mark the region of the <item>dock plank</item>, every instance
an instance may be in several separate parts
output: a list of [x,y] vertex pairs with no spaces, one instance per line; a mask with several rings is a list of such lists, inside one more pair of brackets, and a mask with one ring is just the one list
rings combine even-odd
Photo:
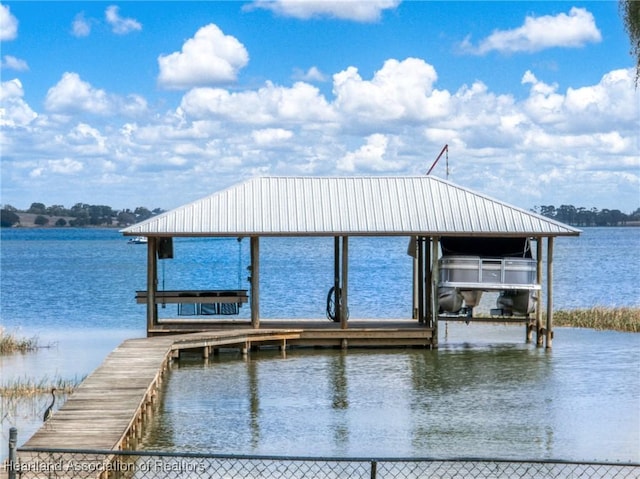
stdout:
[[28,440],[23,447],[30,448],[45,447],[49,448],[106,449],[120,449],[128,431],[147,398],[154,393],[154,389],[170,354],[173,341],[170,337],[127,340],[113,350],[96,370],[86,378],[49,421]]
[[82,382],[61,408],[24,444],[23,449],[44,448],[119,450],[124,448],[128,434],[143,410],[157,393],[157,388],[173,352],[186,349],[291,339],[300,337],[301,330],[239,330],[196,333],[126,340],[112,351],[98,368]]

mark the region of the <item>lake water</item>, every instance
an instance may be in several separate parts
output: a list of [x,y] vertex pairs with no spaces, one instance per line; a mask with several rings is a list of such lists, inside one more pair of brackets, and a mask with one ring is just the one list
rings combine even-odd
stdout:
[[[552,353],[523,344],[521,327],[480,326],[472,340],[465,325],[451,323],[447,342],[437,351],[410,350],[382,351],[289,351],[283,359],[279,353],[261,352],[244,361],[239,355],[222,355],[210,361],[181,361],[172,372],[165,389],[162,413],[148,433],[146,448],[152,450],[286,455],[441,457],[559,458],[577,460],[638,460],[640,426],[637,366],[640,362],[638,338],[628,334],[560,329]],[[597,343],[613,346],[605,351],[592,347]]]
[[[558,327],[552,352],[524,344],[524,327],[452,324],[441,328],[440,350],[356,351],[289,351],[283,359],[279,353],[259,352],[247,360],[230,353],[208,361],[180,361],[167,381],[162,413],[149,432],[146,448],[206,452],[321,455],[480,456],[640,461],[640,335]],[[96,229],[1,230],[1,324],[10,331],[27,336],[37,334],[50,347],[31,354],[0,357],[2,383],[26,377],[74,379],[90,373],[121,340],[144,335],[144,306],[135,304],[134,291],[145,288],[146,247],[130,245],[117,231]],[[554,260],[554,308],[565,309],[595,306],[640,306],[640,228],[590,228],[577,238],[556,238]],[[261,244],[261,315],[266,318],[324,317],[324,302],[333,277],[333,240],[325,239],[262,239]],[[351,238],[350,243],[350,317],[394,318],[411,316],[411,260],[406,254],[407,238]],[[248,241],[203,239],[175,240],[175,259],[160,262],[159,280],[163,288],[247,288]],[[2,443],[6,443],[9,426],[18,425],[21,444],[37,429],[47,398],[43,397],[20,409],[2,402]],[[175,315],[175,309],[167,307],[161,314]],[[246,306],[239,316],[249,317]],[[7,449],[0,444],[0,458]]]

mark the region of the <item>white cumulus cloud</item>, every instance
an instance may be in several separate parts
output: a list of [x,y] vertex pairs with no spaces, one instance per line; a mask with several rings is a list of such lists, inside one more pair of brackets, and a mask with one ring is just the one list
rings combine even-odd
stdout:
[[185,42],[181,51],[159,56],[158,61],[160,71],[158,81],[161,86],[170,89],[186,89],[191,87],[234,82],[240,69],[247,65],[249,58],[248,52],[242,43],[230,35],[225,35],[217,25],[210,24],[199,29],[193,37]]
[[23,127],[28,125],[38,116],[23,99],[24,93],[23,86],[19,79],[12,80],[0,83],[0,126],[9,127]]
[[140,116],[148,111],[148,106],[147,102],[145,98],[139,95],[135,94],[131,94],[124,98],[117,97],[116,102],[118,106],[119,110],[123,115],[128,116]]
[[392,120],[414,120],[440,116],[448,110],[449,93],[434,90],[433,86],[437,79],[435,68],[421,59],[408,58],[402,61],[391,59],[386,61],[381,69],[376,72],[371,80],[363,80],[355,66],[333,75],[333,89],[336,96],[336,107],[340,110],[354,115],[363,121],[376,122]]
[[315,66],[311,66],[307,71],[305,71],[298,69],[294,70],[293,79],[297,80],[309,82],[323,82],[327,81],[327,77],[320,69]]
[[539,17],[527,16],[523,26],[510,30],[496,30],[476,46],[472,45],[469,39],[465,40],[462,45],[462,49],[470,53],[481,55],[494,51],[505,53],[526,52],[534,52],[554,47],[571,48],[581,47],[589,43],[596,43],[601,41],[602,37],[600,31],[596,25],[593,14],[583,8],[572,7],[568,14],[562,13],[554,16],[548,15]]
[[3,5],[0,4],[0,41],[5,41],[14,40],[17,36],[18,30],[18,26],[19,22],[15,16],[11,14],[9,6]]
[[10,55],[5,55],[2,60],[1,67],[3,69],[9,69],[19,71],[28,71],[29,69],[28,65],[26,61],[15,57]]
[[63,113],[82,111],[97,114],[107,114],[112,110],[112,106],[108,96],[104,90],[94,88],[90,83],[83,81],[77,73],[69,72],[65,72],[59,82],[48,90],[45,101],[45,106],[49,111]]
[[568,88],[565,93],[559,92],[556,84],[549,85],[539,79],[528,70],[523,77],[522,84],[530,84],[530,94],[523,104],[524,111],[538,125],[550,125],[564,132],[607,132],[612,128],[636,128],[640,112],[640,105],[629,96],[628,88],[633,79],[629,69],[613,70],[604,75],[598,84],[577,88]]
[[356,150],[345,154],[337,163],[338,170],[354,173],[355,172],[395,172],[399,171],[406,166],[404,162],[398,160],[393,153],[388,152],[389,146],[389,140],[387,136],[383,134],[376,133],[371,135],[366,138],[366,143]]
[[326,122],[334,120],[334,114],[332,109],[316,87],[303,82],[297,82],[291,88],[278,86],[268,82],[265,86],[255,91],[233,92],[217,88],[198,88],[190,90],[182,99],[181,110],[190,116],[198,119],[215,118],[229,120],[245,124],[301,123],[308,122]]
[[91,25],[90,21],[85,18],[83,13],[77,14],[72,23],[72,34],[77,37],[84,37],[88,36],[91,32]]
[[86,113],[103,116],[120,114],[124,116],[133,117],[138,116],[146,112],[148,107],[146,100],[139,95],[133,94],[123,97],[108,93],[104,90],[93,86],[84,80],[75,72],[65,72],[59,82],[48,90],[45,100],[45,108],[50,112],[63,114]]
[[268,146],[282,143],[284,141],[288,140],[293,137],[293,132],[285,129],[279,128],[266,128],[268,129],[254,130],[251,135],[256,145],[261,146]]
[[244,9],[258,8],[270,10],[279,15],[301,19],[308,19],[318,17],[326,17],[359,22],[373,22],[379,20],[383,10],[394,9],[399,5],[401,0],[277,0],[257,0]]
[[98,129],[85,123],[78,123],[69,133],[66,138],[67,145],[78,153],[87,156],[108,154],[108,149],[106,144],[107,139]]
[[[45,98],[46,113],[37,115],[25,102],[22,85],[18,79],[2,83],[0,91],[0,137],[3,147],[2,173],[27,189],[35,176],[43,188],[54,183],[58,175],[65,174],[65,187],[75,192],[109,183],[109,194],[147,199],[149,206],[172,207],[189,199],[183,195],[202,196],[256,174],[336,175],[424,174],[446,142],[449,146],[450,179],[459,184],[528,208],[542,200],[555,205],[568,201],[584,206],[619,207],[618,200],[634,207],[640,186],[637,120],[640,116],[640,91],[634,88],[634,69],[609,70],[597,83],[561,88],[555,77],[543,78],[532,71],[523,72],[521,82],[528,89],[523,98],[494,91],[480,79],[453,89],[436,89],[437,71],[422,58],[388,59],[370,76],[361,75],[353,65],[333,75],[333,91],[326,93],[310,83],[300,81],[286,86],[267,81],[258,87],[242,89],[197,87],[185,92],[178,107],[148,106],[144,97],[133,94],[122,97],[91,85],[76,73],[65,73]],[[442,159],[432,174],[445,177],[445,163]],[[607,194],[615,188],[616,198]]]
[[136,20],[132,18],[124,18],[119,15],[119,6],[110,5],[105,11],[105,18],[108,24],[111,26],[113,33],[121,35],[127,34],[133,31],[138,31],[142,30],[142,25]]
[[79,173],[84,169],[84,165],[80,161],[69,158],[64,158],[57,160],[47,160],[43,165],[33,169],[30,173],[30,177],[37,178],[47,175],[48,173],[52,173],[60,175],[73,175]]

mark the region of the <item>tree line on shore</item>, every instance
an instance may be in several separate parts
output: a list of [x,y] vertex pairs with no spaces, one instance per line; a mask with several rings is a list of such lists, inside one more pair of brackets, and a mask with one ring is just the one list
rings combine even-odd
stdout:
[[554,219],[563,223],[575,226],[623,226],[631,223],[635,224],[640,222],[640,208],[638,208],[630,214],[626,214],[617,209],[605,209],[599,210],[595,208],[588,209],[584,207],[576,207],[572,205],[562,205],[558,208],[552,205],[534,207],[533,211],[549,218]]
[[[0,211],[0,223],[2,227],[20,226],[20,213],[36,215],[34,221],[35,226],[77,227],[92,226],[113,226],[124,227],[147,219],[165,211],[159,208],[151,210],[145,207],[138,207],[133,210],[129,209],[117,210],[109,206],[78,203],[69,209],[59,205],[46,206],[42,203],[32,203],[29,209],[21,211],[10,205],[4,205]],[[617,209],[604,209],[577,207],[570,205],[562,205],[557,208],[552,205],[534,206],[533,211],[537,213],[564,223],[576,226],[620,226],[632,223],[640,223],[640,207],[630,214],[626,214]],[[52,223],[52,218],[57,218]]]
[[[165,211],[159,208],[151,210],[145,207],[138,207],[133,210],[129,209],[117,210],[105,205],[92,205],[84,203],[78,203],[69,209],[61,205],[46,206],[42,203],[32,203],[28,210],[20,210],[10,205],[4,205],[0,211],[0,223],[2,227],[20,226],[20,213],[35,215],[34,224],[38,226],[75,227],[98,226],[116,226],[121,227],[130,225],[147,219]],[[57,218],[53,222],[51,218]]]

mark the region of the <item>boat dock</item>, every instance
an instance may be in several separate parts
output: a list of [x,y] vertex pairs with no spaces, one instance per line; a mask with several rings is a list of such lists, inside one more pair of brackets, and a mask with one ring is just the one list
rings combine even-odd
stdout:
[[[579,230],[434,177],[425,176],[364,177],[256,177],[121,230],[125,236],[147,238],[146,288],[136,292],[136,302],[145,306],[148,336],[175,330],[196,331],[216,316],[237,317],[244,303],[249,308],[252,329],[261,329],[261,286],[273,272],[272,265],[262,271],[261,240],[297,237],[333,240],[333,258],[327,255],[327,269],[333,267],[333,281],[326,297],[326,315],[344,330],[353,328],[349,305],[358,303],[357,290],[350,291],[350,256],[352,251],[366,254],[357,240],[361,237],[405,237],[401,252],[411,257],[412,279],[406,282],[407,293],[411,294],[411,316],[425,336],[432,333],[430,347],[437,348],[438,315],[442,312],[470,319],[483,291],[498,291],[500,295],[492,316],[535,318],[527,327],[526,341],[531,341],[536,330],[536,344],[551,348],[553,335],[553,243],[556,236],[579,236]],[[204,283],[183,290],[164,290],[164,279],[159,283],[159,262],[171,261],[180,264],[187,253],[181,241],[187,238],[237,239],[238,249],[238,279],[215,277],[207,270],[216,264],[215,253],[223,254],[206,241],[199,243],[196,251],[201,252]],[[293,282],[275,300],[290,302],[293,297],[303,298],[310,293]],[[542,325],[543,241],[546,237],[546,325]],[[325,335],[326,342],[359,340],[363,336],[332,332]],[[179,319],[167,318],[165,307],[169,303],[177,303]],[[249,240],[248,257],[243,256],[242,240]],[[378,336],[379,344],[387,344],[389,338]],[[278,261],[289,262],[288,254],[283,254]],[[248,285],[241,279],[246,272]]]
[[[228,320],[203,322],[199,324],[189,319],[182,321],[178,319],[172,319],[165,324],[160,323],[148,332],[151,337],[200,332],[207,329],[219,331],[254,331],[253,335],[260,331],[288,331],[292,330],[299,331],[299,337],[287,339],[287,345],[295,347],[338,347],[342,348],[359,347],[433,347],[434,330],[415,320],[389,319],[385,320],[373,319],[352,319],[348,320],[349,328],[343,329],[339,323],[326,320],[263,319],[259,330],[252,329],[251,321]],[[176,336],[176,341],[180,341],[180,336]]]
[[300,337],[300,330],[247,330],[217,331],[170,336],[126,340],[107,356],[103,363],[83,381],[60,409],[24,444],[23,448],[36,448],[41,447],[71,449],[119,450],[133,449],[142,437],[143,427],[148,421],[158,398],[159,390],[170,361],[184,350],[201,349],[206,357],[212,349],[224,347],[237,347],[245,353],[252,345],[268,343],[286,347],[286,341]]
[[[387,320],[352,320],[349,329],[342,329],[338,323],[324,320],[264,320],[261,329],[253,329],[250,322],[233,321],[209,326],[218,328],[210,331],[190,332],[180,328],[180,324],[172,323],[169,329],[158,328],[150,337],[126,340],[110,353],[99,367],[84,380],[62,406],[19,450],[20,461],[25,471],[24,478],[41,476],[29,476],[29,471],[37,470],[42,459],[37,450],[102,451],[135,450],[142,440],[145,426],[149,423],[157,407],[160,390],[170,363],[184,351],[197,351],[205,358],[223,348],[237,348],[243,355],[262,347],[276,347],[284,351],[289,347],[431,347],[433,330],[415,321]],[[87,469],[105,471],[105,463],[115,459],[110,456],[83,456],[82,462],[95,461]],[[97,474],[89,474],[81,477],[104,477]],[[192,323],[185,323],[185,328],[191,327]]]
[[[162,334],[146,338],[126,340],[107,356],[103,363],[85,379],[52,418],[25,443],[24,448],[36,448],[40,447],[74,449],[120,450],[135,448],[142,437],[143,428],[152,414],[164,376],[172,359],[178,357],[181,351],[199,350],[205,358],[220,348],[237,348],[245,355],[252,349],[267,346],[285,349],[289,346],[312,347],[341,347],[414,346],[429,347],[432,331],[414,321],[392,321],[356,320],[347,331],[328,321],[265,321],[262,329],[251,329],[249,324],[227,325],[227,329],[191,333],[183,331],[179,334]],[[172,333],[178,333],[176,325],[172,323]]]

